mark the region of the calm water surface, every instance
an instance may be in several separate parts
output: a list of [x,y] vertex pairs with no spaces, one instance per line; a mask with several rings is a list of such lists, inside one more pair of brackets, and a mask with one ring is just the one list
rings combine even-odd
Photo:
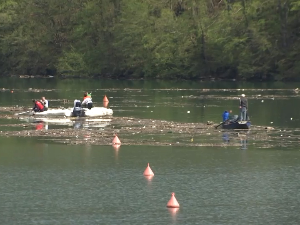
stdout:
[[[299,95],[292,90],[300,85],[296,83],[289,84],[279,83],[268,84],[260,83],[244,83],[158,82],[128,81],[36,80],[2,79],[0,84],[0,88],[14,89],[14,93],[7,91],[0,92],[0,107],[19,105],[30,106],[30,99],[45,95],[53,106],[62,105],[62,99],[80,98],[84,90],[93,91],[93,98],[97,104],[101,104],[105,93],[108,97],[115,116],[124,116],[157,119],[182,122],[193,122],[220,121],[222,112],[226,109],[238,110],[237,95],[244,93],[248,96],[251,118],[254,125],[273,126],[283,132],[273,147],[263,148],[261,144],[248,141],[242,142],[240,147],[184,147],[122,146],[117,151],[111,146],[96,146],[86,145],[74,146],[55,143],[37,138],[0,138],[0,224],[279,224],[298,224],[299,219],[300,201],[299,191],[300,185],[300,157],[298,136],[292,137],[294,141],[287,145],[288,135],[297,134],[299,125]],[[181,206],[178,211],[171,211],[165,207],[173,191]],[[142,175],[148,161],[155,174],[153,180],[148,180]],[[218,141],[217,137],[208,136],[205,141],[211,138]],[[219,141],[224,142],[220,132]],[[1,124],[8,122],[2,118]],[[10,123],[19,121],[11,120]]]

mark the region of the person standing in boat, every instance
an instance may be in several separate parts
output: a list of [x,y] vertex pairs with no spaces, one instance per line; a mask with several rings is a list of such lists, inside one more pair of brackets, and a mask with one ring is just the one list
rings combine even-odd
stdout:
[[239,109],[240,107],[240,121],[246,121],[247,119],[248,103],[248,101],[246,97],[245,98],[245,94],[242,94],[240,100]]
[[84,99],[81,104],[83,108],[84,107],[90,109],[94,106],[93,105],[91,94],[88,94],[86,91],[84,94]]
[[32,100],[34,104],[34,106],[32,110],[35,112],[43,112],[44,110],[44,106],[40,101]]
[[44,106],[44,111],[47,111],[49,106],[48,100],[45,99],[45,97],[42,97],[41,102]]

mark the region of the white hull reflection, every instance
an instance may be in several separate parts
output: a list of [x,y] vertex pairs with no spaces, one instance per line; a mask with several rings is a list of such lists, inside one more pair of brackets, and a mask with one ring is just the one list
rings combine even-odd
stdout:
[[32,117],[25,117],[23,118],[18,118],[21,120],[30,123],[42,123],[45,125],[44,128],[47,129],[53,125],[69,126],[73,126],[75,129],[86,128],[103,128],[109,125],[110,125],[111,119],[95,118],[61,118],[63,119],[57,118],[46,118],[40,117],[42,118]]

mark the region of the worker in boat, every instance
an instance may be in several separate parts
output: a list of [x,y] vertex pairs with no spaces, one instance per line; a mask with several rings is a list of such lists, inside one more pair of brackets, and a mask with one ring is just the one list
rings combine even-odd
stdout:
[[223,119],[223,122],[227,121],[229,118],[229,113],[226,109],[226,111],[224,111],[222,115]]
[[245,94],[242,94],[240,98],[240,102],[239,106],[240,110],[240,121],[246,121],[247,119],[248,103],[248,101],[246,97],[245,98]]
[[91,93],[85,92],[84,95],[83,100],[85,100],[87,98],[92,98]]
[[223,122],[230,120],[232,117],[233,116],[229,116],[231,115],[229,114],[233,112],[230,110],[229,111],[225,110],[222,115],[223,118]]
[[93,105],[91,94],[88,94],[86,91],[84,94],[84,99],[81,104],[82,106],[82,107],[90,109],[94,106]]
[[44,105],[39,101],[33,99],[32,102],[33,100],[34,106],[32,110],[35,112],[43,112],[44,110]]
[[74,100],[74,101],[73,116],[76,117],[82,116],[82,107],[81,107],[82,105],[80,101],[81,100],[76,100],[78,99]]
[[48,100],[45,99],[45,97],[42,97],[41,100],[41,102],[44,106],[44,111],[47,111],[49,106]]

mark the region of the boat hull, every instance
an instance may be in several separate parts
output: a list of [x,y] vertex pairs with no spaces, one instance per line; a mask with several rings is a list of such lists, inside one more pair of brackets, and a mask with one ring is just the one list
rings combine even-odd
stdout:
[[231,122],[223,124],[222,127],[224,129],[249,129],[251,125],[250,121],[238,121],[234,122]]
[[[34,116],[56,117],[62,116],[71,117],[73,116],[73,108],[68,108],[70,109],[50,109],[46,111],[42,112],[36,112],[35,111]],[[83,108],[83,116],[86,117],[96,117],[109,116],[113,115],[113,111],[112,109],[108,109],[104,107],[94,107],[91,109]]]

